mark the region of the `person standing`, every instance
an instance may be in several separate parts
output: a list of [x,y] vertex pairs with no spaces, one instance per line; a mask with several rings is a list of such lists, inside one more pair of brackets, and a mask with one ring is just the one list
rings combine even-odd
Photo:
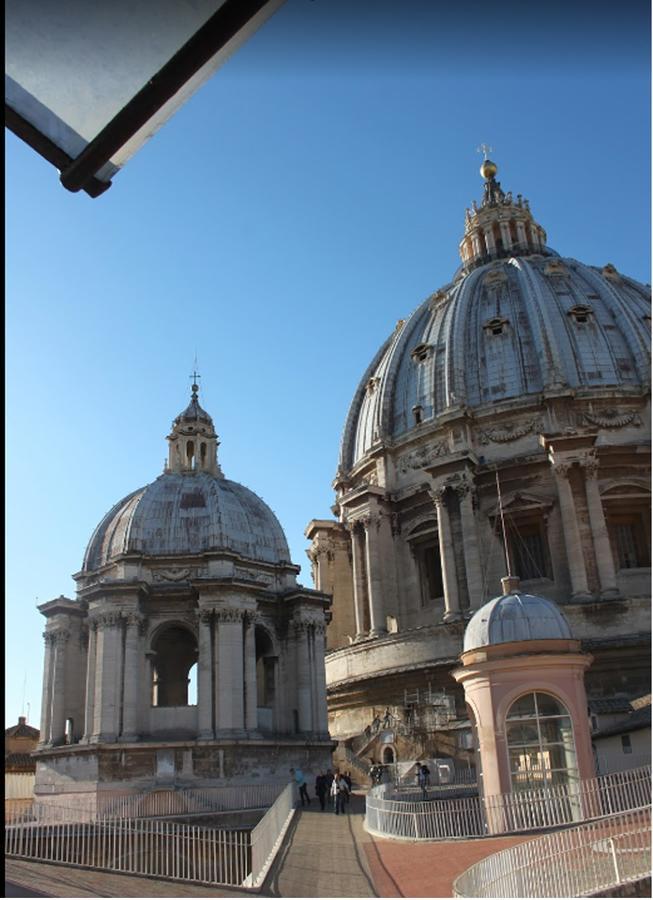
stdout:
[[352,783],[351,774],[348,770],[343,776],[347,786],[346,802],[349,803],[350,798],[352,789]]
[[345,807],[348,791],[347,782],[341,774],[336,773],[332,787],[332,795],[334,799],[335,812],[337,816],[339,813],[345,814]]
[[294,777],[299,789],[299,793],[302,803],[304,807],[305,803],[310,805],[310,798],[308,794],[305,778],[301,769],[299,768],[290,768],[290,774]]

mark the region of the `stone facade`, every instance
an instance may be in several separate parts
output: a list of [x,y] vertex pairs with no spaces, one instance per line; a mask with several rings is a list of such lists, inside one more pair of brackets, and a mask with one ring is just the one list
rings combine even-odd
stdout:
[[[162,785],[203,786],[240,781],[288,781],[288,768],[296,763],[308,770],[328,765],[331,748],[327,724],[324,669],[325,635],[330,597],[298,585],[281,526],[267,506],[251,491],[224,478],[217,461],[218,441],[210,418],[199,405],[195,385],[190,405],[173,423],[168,464],[160,479],[120,501],[104,518],[91,538],[77,582],[76,600],[61,597],[38,607],[46,618],[42,719],[36,782],[36,795],[147,790]],[[192,671],[197,685],[197,701],[188,694]]]
[[[627,278],[609,264],[597,269],[558,255],[544,244],[546,236],[523,199],[502,192],[493,164],[484,168],[485,192],[482,203],[467,214],[461,266],[454,278],[397,325],[364,374],[346,419],[336,480],[336,521],[312,520],[307,529],[316,588],[334,594],[332,623],[328,626],[326,670],[331,734],[354,742],[386,707],[413,735],[409,756],[435,756],[457,744],[460,761],[468,757],[463,694],[449,675],[461,651],[465,620],[493,595],[507,568],[520,577],[525,590],[561,604],[574,634],[595,658],[585,677],[588,696],[639,695],[650,689],[650,289]],[[441,696],[447,696],[446,713],[416,698]],[[439,724],[430,730],[411,726],[434,713]],[[382,747],[371,742],[363,755],[378,758]]]

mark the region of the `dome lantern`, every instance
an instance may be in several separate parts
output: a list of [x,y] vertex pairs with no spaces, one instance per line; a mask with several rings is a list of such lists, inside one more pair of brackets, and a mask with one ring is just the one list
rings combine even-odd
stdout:
[[[507,257],[534,254],[546,254],[546,232],[533,218],[527,201],[518,193],[514,201],[512,192],[504,192],[495,177],[498,170],[497,165],[486,156],[480,168],[480,175],[485,179],[484,194],[480,207],[473,201],[471,210],[466,210],[465,223],[465,233],[460,244],[460,254],[465,272],[493,260]],[[483,146],[484,152],[490,149]]]
[[173,420],[171,433],[166,437],[169,444],[168,460],[164,472],[171,473],[205,472],[220,477],[224,477],[217,459],[218,439],[211,416],[199,405],[197,376],[194,372],[190,404]]

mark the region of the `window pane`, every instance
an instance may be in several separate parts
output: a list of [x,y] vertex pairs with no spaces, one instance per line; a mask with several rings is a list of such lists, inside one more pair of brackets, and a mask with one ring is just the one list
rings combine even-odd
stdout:
[[534,694],[531,693],[519,698],[511,707],[507,717],[509,720],[521,718],[533,718],[535,714]]
[[515,724],[508,726],[507,733],[507,737],[509,745],[514,746],[514,745],[533,744],[537,746],[538,742],[538,734],[536,724],[524,722],[520,724]]
[[538,713],[540,717],[547,716],[567,715],[567,711],[563,704],[551,695],[540,693],[536,694]]
[[639,564],[634,524],[616,524],[616,537],[619,568],[636,568]]

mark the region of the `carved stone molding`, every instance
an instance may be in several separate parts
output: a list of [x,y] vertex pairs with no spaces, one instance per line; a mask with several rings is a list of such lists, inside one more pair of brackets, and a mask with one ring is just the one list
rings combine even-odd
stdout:
[[596,412],[583,412],[583,419],[587,422],[593,425],[604,428],[621,428],[631,424],[637,425],[641,425],[641,418],[635,410],[630,411],[620,410],[616,408],[607,408]]
[[221,608],[215,610],[216,619],[220,622],[227,622],[231,623],[236,622],[242,622],[245,611],[238,608]]
[[255,571],[242,567],[234,567],[234,577],[246,580],[259,582],[259,583],[268,585],[274,583],[274,576],[269,574]]
[[599,459],[595,452],[589,452],[579,461],[585,472],[586,478],[595,479],[598,477],[599,465]]
[[197,576],[197,570],[190,568],[172,567],[170,568],[153,570],[152,576],[155,581],[179,582]]
[[213,619],[214,611],[212,608],[203,608],[198,610],[197,615],[199,623],[203,625],[209,625]]
[[506,423],[495,428],[480,430],[480,443],[485,445],[491,442],[496,443],[508,443],[519,439],[534,431],[540,430],[542,424],[540,417],[535,417],[529,420],[519,420],[512,422]]
[[572,466],[572,463],[563,461],[553,463],[552,467],[554,474],[568,480]]
[[71,634],[68,630],[63,629],[52,632],[51,631],[51,635],[53,643],[58,646],[63,646],[67,643],[71,636]]
[[449,451],[449,447],[447,441],[437,441],[416,449],[399,457],[397,461],[397,466],[402,473],[406,473],[410,469],[419,469],[431,464],[436,459],[446,455]]
[[124,618],[128,626],[136,626],[139,632],[142,633],[145,617],[140,613],[135,611],[131,611],[126,614]]
[[54,632],[45,631],[43,634],[44,642],[47,647],[54,647],[56,640]]

